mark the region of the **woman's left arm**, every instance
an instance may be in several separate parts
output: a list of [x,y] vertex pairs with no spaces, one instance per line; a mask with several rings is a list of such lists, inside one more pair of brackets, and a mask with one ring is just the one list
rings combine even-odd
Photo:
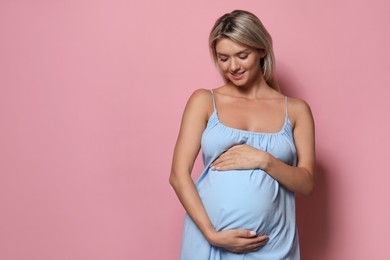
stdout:
[[315,143],[314,122],[310,108],[303,100],[291,100],[289,107],[289,111],[292,116],[294,124],[293,134],[297,153],[298,162],[297,166],[291,166],[276,158],[269,153],[255,148],[248,145],[238,145],[234,146],[228,150],[212,163],[211,168],[218,170],[247,169],[259,168],[263,170],[289,190],[296,192],[302,195],[307,196],[311,194],[314,188],[315,178]]

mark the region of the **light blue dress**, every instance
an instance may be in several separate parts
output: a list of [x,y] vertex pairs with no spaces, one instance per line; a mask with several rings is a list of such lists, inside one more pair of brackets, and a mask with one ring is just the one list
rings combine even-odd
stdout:
[[203,161],[206,167],[196,183],[197,190],[212,223],[217,231],[232,229],[246,229],[256,231],[259,236],[265,234],[269,236],[267,243],[256,251],[242,254],[238,254],[210,245],[198,228],[187,214],[185,218],[181,255],[181,260],[268,260],[289,259],[293,260],[300,259],[298,236],[296,225],[295,204],[295,194],[284,187],[264,171],[259,169],[223,171],[211,170],[210,165],[219,155],[234,145],[239,144],[246,144],[268,152],[277,158],[290,165],[295,166],[297,162],[296,150],[293,138],[292,127],[288,114],[286,96],[286,114],[283,128],[278,133],[263,133],[241,130],[223,125],[219,120],[213,92],[212,93],[214,110],[208,121],[206,128],[203,133],[201,142]]

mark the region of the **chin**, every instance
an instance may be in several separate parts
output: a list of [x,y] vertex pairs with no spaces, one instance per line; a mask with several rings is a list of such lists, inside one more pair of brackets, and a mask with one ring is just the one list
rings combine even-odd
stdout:
[[247,82],[245,81],[240,80],[242,81],[236,81],[230,80],[230,82],[234,85],[238,87],[243,87],[247,85]]

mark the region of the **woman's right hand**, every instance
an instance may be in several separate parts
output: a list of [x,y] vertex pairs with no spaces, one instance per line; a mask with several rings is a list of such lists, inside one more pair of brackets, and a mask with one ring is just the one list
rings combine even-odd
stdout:
[[268,241],[268,236],[265,235],[261,236],[257,236],[255,232],[248,230],[233,229],[231,230],[225,230],[213,233],[209,238],[209,242],[214,246],[221,247],[229,251],[236,253],[245,253],[258,250],[262,246]]

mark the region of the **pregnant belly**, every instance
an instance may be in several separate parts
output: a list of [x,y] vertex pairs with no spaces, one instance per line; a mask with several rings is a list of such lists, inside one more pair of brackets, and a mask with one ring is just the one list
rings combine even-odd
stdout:
[[263,171],[257,169],[255,170],[209,171],[206,177],[198,189],[200,196],[212,223],[217,230],[236,229],[249,229],[257,231],[258,234],[264,234],[269,233],[280,217],[279,202],[279,192],[280,188],[278,182]]

